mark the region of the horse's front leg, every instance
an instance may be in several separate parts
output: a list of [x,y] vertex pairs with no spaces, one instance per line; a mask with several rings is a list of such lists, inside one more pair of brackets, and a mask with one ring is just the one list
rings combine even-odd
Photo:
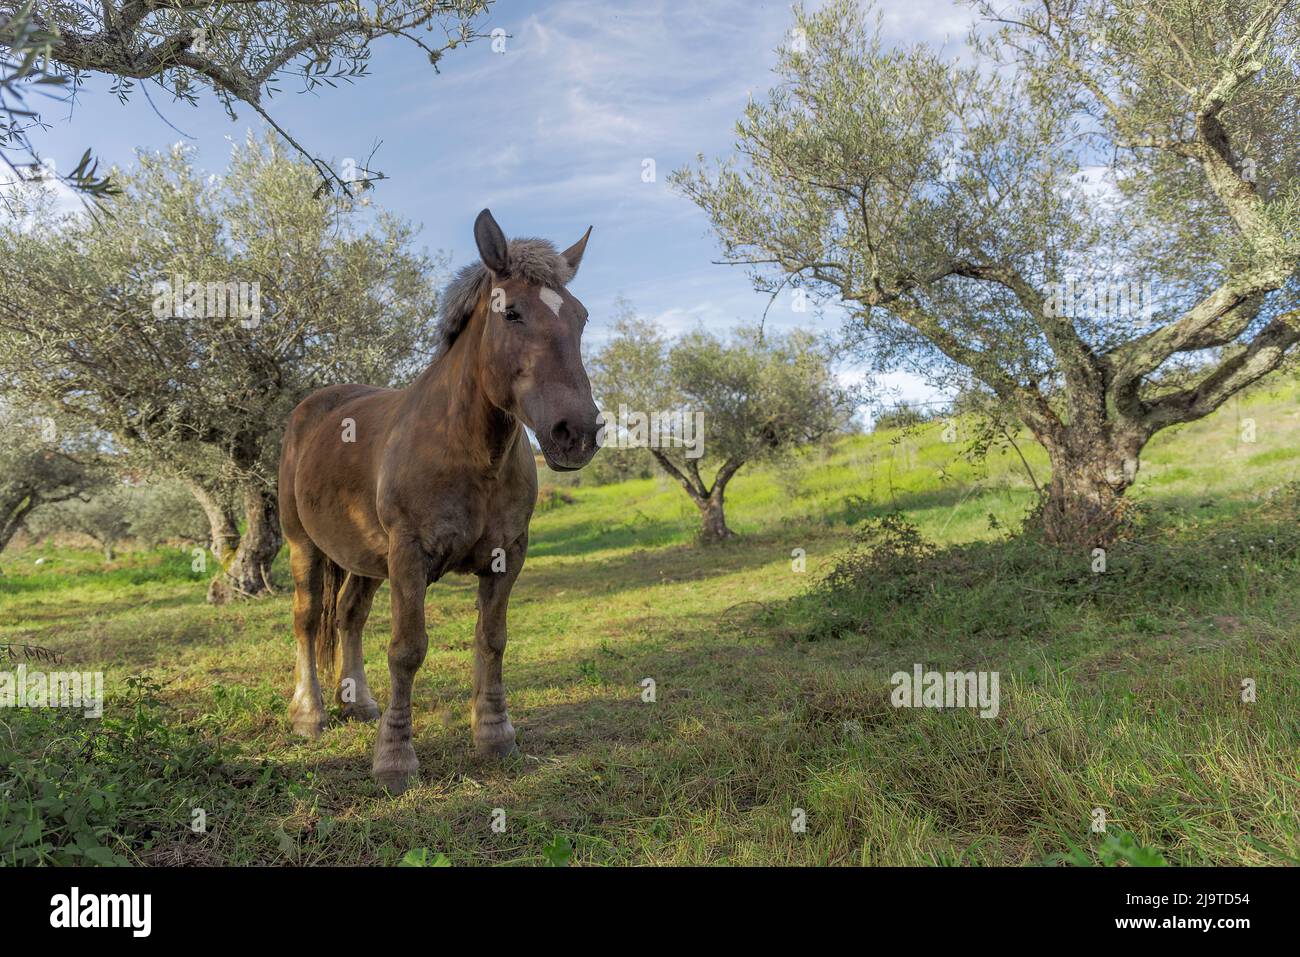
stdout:
[[391,688],[389,705],[381,720],[372,769],[375,780],[395,794],[404,791],[418,768],[418,760],[411,742],[412,730],[411,696],[414,677],[426,655],[428,640],[425,624],[424,600],[429,581],[429,567],[426,555],[415,541],[395,539],[389,554],[389,576],[392,612],[392,636],[388,652]]
[[502,678],[502,662],[507,639],[507,609],[510,592],[523,564],[527,541],[520,541],[508,549],[505,556],[506,566],[503,571],[479,573],[478,604],[478,618],[475,634],[475,655],[471,720],[476,749],[481,755],[504,757],[516,751],[515,732],[509,718]]

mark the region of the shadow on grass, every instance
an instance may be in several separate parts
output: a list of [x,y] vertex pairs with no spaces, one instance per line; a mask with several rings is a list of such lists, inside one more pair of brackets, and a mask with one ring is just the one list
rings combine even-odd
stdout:
[[1285,598],[1300,568],[1300,533],[1288,498],[1199,522],[1158,512],[1133,541],[1115,543],[1104,550],[1060,547],[1020,537],[954,545],[928,552],[914,547],[895,532],[865,534],[840,558],[832,577],[773,612],[769,608],[751,611],[751,627],[806,640],[852,636],[876,636],[909,645],[944,635],[1059,642],[1076,633],[1081,615],[1120,629],[1156,632],[1177,627],[1177,620],[1223,608]]
[[[529,544],[529,555],[538,557],[547,556],[572,557],[599,550],[639,547],[657,547],[680,542],[694,534],[695,528],[687,522],[651,519],[639,512],[622,522],[575,521],[558,528],[552,527],[541,533],[535,533]],[[580,504],[566,508],[580,509]]]
[[[526,565],[514,594],[524,600],[544,600],[557,592],[572,589],[587,589],[601,595],[687,581],[699,581],[752,569],[790,558],[791,532],[774,531],[742,536],[717,545],[683,544],[661,547],[644,547],[615,557]],[[828,537],[831,531],[809,526],[797,536],[801,545],[816,537]]]
[[824,520],[835,525],[852,525],[898,511],[913,513],[949,509],[955,511],[965,506],[973,507],[993,500],[1027,508],[1033,502],[1034,494],[1031,488],[1001,483],[986,485],[976,482],[947,483],[938,488],[922,491],[897,491],[892,495],[881,495],[870,499],[852,495],[845,497],[840,506],[824,512]]

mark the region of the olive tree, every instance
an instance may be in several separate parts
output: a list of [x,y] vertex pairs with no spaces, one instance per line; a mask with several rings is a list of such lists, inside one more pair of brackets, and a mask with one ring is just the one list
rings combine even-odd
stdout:
[[776,86],[747,107],[737,126],[735,156],[678,171],[674,180],[709,216],[730,262],[748,264],[758,285],[776,295],[791,285],[844,304],[859,347],[882,367],[908,365],[951,387],[975,379],[1024,422],[1047,450],[1053,468],[1041,521],[1053,541],[1101,543],[1115,535],[1123,494],[1136,479],[1142,447],[1161,429],[1202,418],[1288,361],[1300,339],[1300,53],[1300,5],[1294,0],[1048,0],[977,5],[968,58],[956,61],[927,46],[890,47],[866,5],[838,0],[815,12],[798,9],[793,34],[779,54]]
[[[241,104],[258,113],[317,169],[320,189],[337,187],[350,194],[352,178],[339,176],[327,162],[297,143],[268,113],[268,101],[291,79],[305,91],[316,91],[365,76],[375,40],[393,36],[422,49],[435,69],[446,52],[480,37],[476,24],[491,0],[175,0],[0,0],[0,157],[15,171],[14,151],[40,165],[27,133],[42,121],[32,91],[45,92],[70,107],[87,75],[99,74],[112,78],[111,91],[120,99],[131,97],[142,84],[153,85],[170,99],[194,103],[205,93],[215,96],[232,118]],[[88,152],[76,169],[61,178],[74,187],[105,196],[107,181],[98,176]],[[365,185],[376,175],[360,169],[358,179]]]
[[155,548],[167,542],[194,544],[204,541],[208,534],[202,511],[183,483],[175,480],[166,480],[145,484],[133,484],[132,476],[119,474],[116,480],[110,480],[89,494],[44,507],[37,511],[27,525],[28,533],[39,538],[61,533],[75,533],[92,539],[103,549],[105,561],[113,561],[118,545],[128,540],[147,548]]
[[144,546],[152,548],[172,541],[186,544],[203,543],[209,536],[209,523],[191,491],[185,484],[174,479],[166,479],[131,488],[129,502],[129,531],[131,537]]
[[[347,381],[398,383],[420,368],[432,353],[438,264],[414,247],[413,227],[383,212],[354,205],[340,194],[312,197],[313,167],[272,142],[251,141],[235,150],[225,176],[204,177],[184,150],[140,155],[138,168],[122,177],[123,192],[109,218],[75,214],[40,229],[23,228],[21,222],[0,223],[0,352],[0,373],[21,397],[111,435],[128,457],[155,474],[184,479],[196,489],[212,524],[213,544],[239,533],[237,548],[225,555],[211,597],[268,591],[270,566],[281,544],[274,480],[281,432],[290,411],[306,394],[326,384]],[[243,534],[233,530],[225,503],[233,492],[242,510]]]
[[103,484],[105,476],[93,444],[81,435],[61,435],[50,417],[23,410],[23,406],[7,397],[0,400],[0,552],[4,549],[40,508],[83,497]]
[[34,515],[28,529],[34,536],[43,537],[60,532],[77,534],[93,540],[101,549],[106,563],[116,559],[117,546],[131,535],[130,513],[132,502],[131,491],[119,482],[114,482],[85,497],[74,498],[44,507]]
[[800,445],[815,442],[847,424],[854,410],[854,394],[837,383],[825,348],[809,333],[798,331],[782,336],[751,327],[738,329],[726,340],[699,329],[671,342],[656,325],[625,312],[616,324],[615,333],[591,360],[593,386],[602,410],[604,446],[643,448],[684,490],[701,513],[701,540],[711,544],[733,536],[725,517],[725,489],[741,467],[752,461],[780,461]]

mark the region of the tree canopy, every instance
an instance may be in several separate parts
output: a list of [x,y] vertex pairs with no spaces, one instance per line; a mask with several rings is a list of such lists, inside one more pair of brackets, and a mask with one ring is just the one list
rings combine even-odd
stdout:
[[[322,180],[317,187],[340,187],[345,194],[351,187],[327,162],[300,145],[269,114],[267,102],[291,80],[307,92],[365,76],[376,39],[396,36],[421,48],[436,69],[444,53],[479,37],[476,24],[491,0],[102,0],[93,4],[74,0],[0,0],[0,157],[15,166],[10,154],[17,152],[38,161],[27,133],[41,121],[31,88],[68,100],[74,97],[88,75],[103,74],[112,78],[111,92],[125,100],[144,83],[152,84],[171,99],[194,103],[205,91],[217,97],[233,119],[239,103],[257,112],[313,164]],[[64,181],[102,194],[104,185],[88,155]]]

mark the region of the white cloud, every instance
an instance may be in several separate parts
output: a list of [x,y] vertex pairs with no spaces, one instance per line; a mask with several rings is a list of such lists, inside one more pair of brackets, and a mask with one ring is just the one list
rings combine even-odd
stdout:
[[966,33],[976,16],[970,7],[948,0],[895,0],[881,4],[883,32],[889,39],[904,39],[910,42],[923,41],[941,43],[947,51],[957,52],[965,48]]

